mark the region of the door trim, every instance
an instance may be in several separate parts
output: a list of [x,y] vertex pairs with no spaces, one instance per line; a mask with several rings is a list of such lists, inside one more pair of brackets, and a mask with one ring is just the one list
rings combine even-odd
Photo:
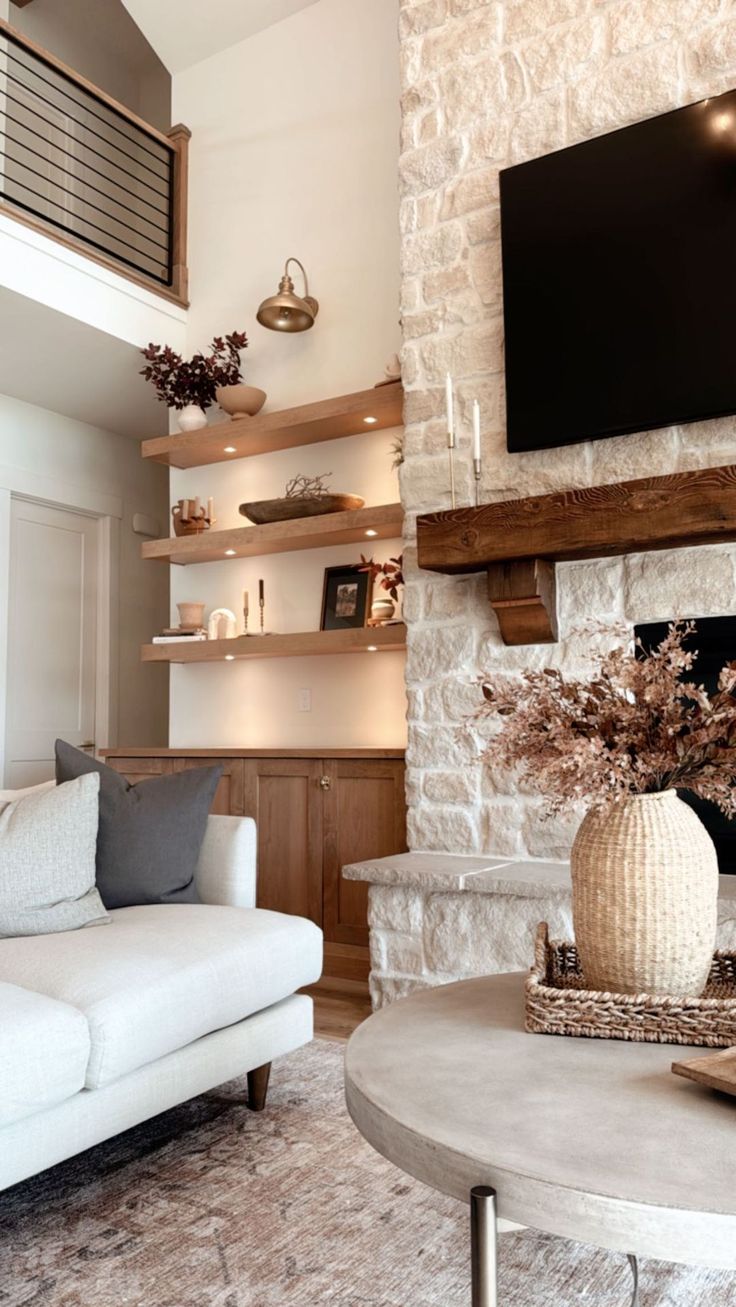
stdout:
[[[55,484],[49,479],[36,477],[21,470],[0,468],[0,781],[5,775],[7,708],[7,683],[9,640],[9,609],[11,530],[11,501],[15,499],[94,518],[98,525],[98,565],[97,588],[98,609],[96,655],[96,704],[95,739],[97,749],[115,747],[118,737],[119,680],[118,661],[114,654],[119,647],[119,606],[120,514],[103,511],[112,503],[115,507],[115,497],[75,492],[73,498],[68,497],[68,488],[58,483],[59,496],[55,499],[30,493],[23,488],[30,481],[46,481],[49,486]],[[12,485],[2,484],[8,473],[12,474]],[[98,512],[88,506],[97,501]]]

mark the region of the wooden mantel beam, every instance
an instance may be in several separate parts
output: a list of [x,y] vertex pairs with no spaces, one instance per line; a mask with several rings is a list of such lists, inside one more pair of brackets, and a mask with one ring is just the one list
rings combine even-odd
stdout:
[[417,523],[418,566],[451,575],[488,570],[490,600],[499,620],[502,637],[507,644],[539,643],[556,640],[555,562],[568,561],[736,540],[736,465],[678,473],[420,516]]
[[436,513],[418,518],[418,564],[425,569],[446,573],[463,573],[484,570],[490,563],[539,558],[551,561],[565,561],[736,540],[736,465],[721,467],[566,491],[546,495]]

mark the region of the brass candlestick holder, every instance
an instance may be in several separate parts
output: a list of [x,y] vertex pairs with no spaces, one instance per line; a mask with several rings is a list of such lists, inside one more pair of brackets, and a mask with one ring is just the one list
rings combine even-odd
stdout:
[[454,510],[456,506],[455,472],[454,463],[455,439],[454,431],[448,429],[448,447],[449,461],[450,483],[451,506]]
[[244,630],[244,635],[248,635],[248,631],[249,609],[247,605],[243,607]]
[[481,465],[481,458],[473,458],[473,465],[475,485],[475,506],[478,507],[480,500]]
[[259,600],[260,618],[260,634],[264,635],[265,631],[264,622],[264,615],[265,601],[262,596]]

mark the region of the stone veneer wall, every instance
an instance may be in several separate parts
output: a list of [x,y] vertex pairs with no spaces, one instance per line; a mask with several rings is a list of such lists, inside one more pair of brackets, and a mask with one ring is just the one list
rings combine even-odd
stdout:
[[736,5],[729,0],[401,0],[402,126],[401,182],[403,371],[407,393],[405,455],[401,479],[406,525],[408,656],[410,848],[565,858],[575,822],[543,820],[539,798],[477,763],[477,733],[461,726],[479,699],[473,680],[481,669],[503,673],[551,663],[567,669],[584,666],[590,648],[606,638],[581,628],[591,619],[607,624],[735,612],[735,548],[719,546],[565,565],[558,569],[559,645],[505,649],[484,591],[485,577],[449,578],[417,571],[414,547],[416,513],[449,507],[443,383],[448,368],[457,380],[462,431],[457,463],[459,503],[470,503],[470,403],[477,395],[483,410],[483,500],[488,501],[735,461],[736,420],[724,419],[544,452],[510,456],[505,451],[498,169],[736,86]]

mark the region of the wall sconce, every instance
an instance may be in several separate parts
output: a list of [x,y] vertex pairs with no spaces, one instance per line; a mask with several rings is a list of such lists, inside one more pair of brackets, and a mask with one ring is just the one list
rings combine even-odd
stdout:
[[[305,331],[312,327],[319,310],[318,301],[308,293],[308,283],[306,271],[298,259],[291,257],[286,261],[284,275],[280,281],[278,293],[262,302],[257,313],[257,321],[266,328],[277,331],[293,333]],[[289,266],[292,262],[297,264],[303,274],[305,295],[301,298],[294,293],[294,285],[289,273]]]

